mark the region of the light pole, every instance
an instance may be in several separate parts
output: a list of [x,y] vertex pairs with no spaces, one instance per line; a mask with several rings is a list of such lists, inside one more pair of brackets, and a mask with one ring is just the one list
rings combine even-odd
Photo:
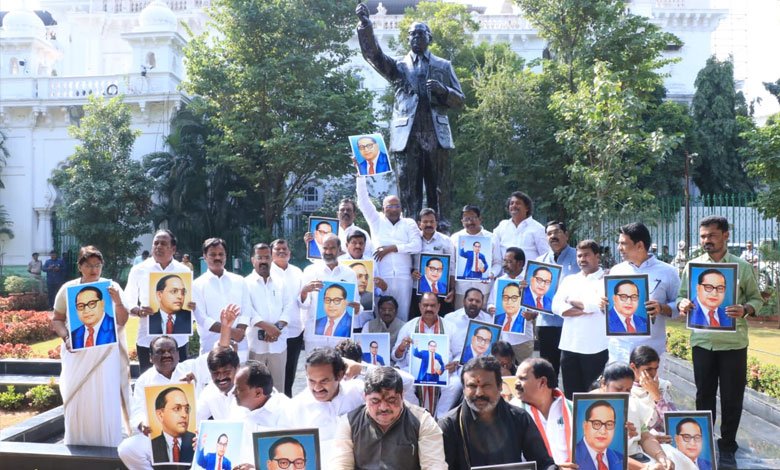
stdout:
[[691,251],[690,228],[690,164],[692,164],[694,157],[698,157],[698,153],[689,154],[687,150],[685,152],[685,229],[685,240],[687,253],[687,257],[690,258]]

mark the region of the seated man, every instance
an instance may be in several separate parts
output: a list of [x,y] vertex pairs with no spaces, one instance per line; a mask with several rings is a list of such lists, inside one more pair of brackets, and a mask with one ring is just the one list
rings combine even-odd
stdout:
[[[364,394],[365,404],[343,416],[339,420],[334,443],[334,457],[330,462],[329,468],[335,470],[352,470],[356,468],[378,468],[440,470],[447,469],[443,451],[441,431],[432,417],[422,408],[403,402],[403,380],[394,368],[378,367],[370,370],[365,379]],[[380,433],[375,432],[375,428],[381,429]]]
[[217,346],[207,354],[207,364],[211,379],[199,395],[196,408],[198,422],[209,419],[222,420],[227,419],[235,402],[233,392],[235,376],[239,366],[239,355],[233,348],[224,346]]
[[464,401],[438,422],[443,432],[445,456],[450,470],[469,470],[473,467],[530,461],[535,461],[538,470],[555,470],[557,467],[547,451],[544,442],[531,417],[526,411],[506,403],[500,395],[501,367],[498,361],[492,356],[484,356],[472,360],[463,367],[461,374],[464,393]]

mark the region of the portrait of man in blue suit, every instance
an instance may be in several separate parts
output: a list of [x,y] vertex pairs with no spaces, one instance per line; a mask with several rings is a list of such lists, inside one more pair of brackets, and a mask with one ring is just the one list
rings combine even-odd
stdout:
[[465,258],[466,262],[461,278],[466,279],[481,279],[489,277],[489,268],[487,260],[484,254],[481,253],[481,244],[479,241],[475,241],[472,245],[472,250],[466,251],[465,249],[465,237],[461,237],[461,246],[459,249],[459,253],[460,257]]
[[[196,461],[197,465],[206,470],[230,470],[232,469],[230,461],[225,455],[228,444],[228,435],[224,433],[218,437],[216,445],[216,452],[205,454],[203,447],[199,450]],[[208,434],[205,434],[200,438],[205,442]]]
[[608,470],[622,470],[623,466],[624,454],[609,448],[615,436],[615,431],[618,426],[615,409],[607,400],[597,400],[586,409],[585,419],[582,423],[583,436],[576,445],[576,463],[580,470],[599,470],[598,462],[602,462]]
[[[183,308],[186,297],[187,290],[181,277],[175,274],[170,274],[160,278],[156,285],[156,296],[158,301],[159,307],[158,311],[149,316],[149,334],[192,334],[192,326],[191,311],[184,309]],[[168,319],[170,315],[172,323],[172,331],[168,331]]]
[[464,348],[461,360],[461,364],[465,364],[474,357],[481,357],[489,353],[491,347],[493,342],[493,331],[489,328],[485,326],[478,326],[473,332],[469,342]]
[[724,274],[716,269],[706,269],[700,273],[697,280],[695,306],[694,310],[690,314],[689,326],[694,327],[704,327],[711,328],[726,327],[730,328],[733,327],[733,320],[726,313],[723,305],[725,298],[727,286]]
[[441,281],[442,276],[445,272],[444,264],[441,258],[435,257],[430,257],[425,264],[425,275],[420,279],[419,284],[418,293],[429,292],[434,292],[442,295],[446,295],[448,290],[446,282]]
[[552,284],[553,275],[550,269],[544,266],[539,266],[528,276],[529,288],[525,290],[522,304],[527,307],[534,309],[551,312],[552,300],[552,296],[547,296]]
[[676,448],[697,465],[699,470],[712,470],[712,464],[710,460],[701,456],[703,448],[704,440],[708,437],[703,434],[701,426],[695,419],[688,417],[679,421],[675,427],[674,443]]
[[321,256],[320,247],[322,246],[322,242],[327,235],[334,232],[333,222],[325,220],[318,221],[316,220],[312,220],[312,224],[314,225],[312,234],[313,238],[309,242],[308,253],[308,257],[313,258],[320,258]]
[[370,364],[375,364],[384,366],[385,362],[382,356],[378,354],[379,345],[377,341],[371,341],[369,345],[369,352],[362,354],[363,362]]
[[375,136],[360,136],[356,143],[358,152],[361,158],[357,158],[360,175],[371,175],[378,174],[390,171],[389,159],[386,153],[380,147],[380,143]]
[[428,350],[419,350],[417,341],[414,342],[413,355],[421,360],[421,364],[417,376],[416,383],[437,384],[446,385],[446,381],[439,380],[444,370],[444,363],[441,355],[436,353],[437,345],[436,341],[430,340],[428,343]]
[[608,333],[622,333],[626,334],[649,333],[647,319],[641,315],[635,314],[640,304],[639,287],[631,280],[625,279],[614,285],[612,298],[613,306],[610,310],[608,316]]
[[339,284],[333,283],[324,290],[320,306],[325,315],[320,317],[320,312],[318,308],[318,318],[315,325],[315,335],[332,336],[348,338],[351,336],[352,324],[352,316],[347,310],[350,298],[345,287]]
[[[494,319],[494,323],[502,326],[502,331],[517,333],[524,333],[525,325],[525,320],[520,313],[521,305],[521,289],[518,282],[511,282],[505,284],[501,290],[501,308],[497,310]],[[501,279],[499,282],[499,288],[501,288]]]
[[105,312],[105,303],[102,290],[94,286],[86,286],[81,289],[76,296],[75,306],[78,317],[82,324],[71,331],[72,349],[78,349],[116,342],[116,331],[113,317]]

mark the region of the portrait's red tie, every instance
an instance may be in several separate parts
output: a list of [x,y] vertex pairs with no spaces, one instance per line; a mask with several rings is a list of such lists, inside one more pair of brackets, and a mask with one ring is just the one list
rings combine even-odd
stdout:
[[511,328],[512,318],[508,315],[507,315],[502,331],[508,332]]
[[635,333],[636,331],[635,327],[632,325],[631,320],[632,319],[628,318],[626,320],[626,328],[628,333]]
[[216,463],[215,470],[222,470],[222,457],[220,456],[219,455]]
[[710,310],[709,313],[710,326],[720,326],[719,322],[716,316],[715,315],[715,310]]
[[375,174],[374,164],[373,161],[368,161],[369,167],[368,174],[371,175]]
[[329,323],[327,328],[325,331],[324,335],[327,336],[332,336],[333,334],[334,321],[333,320],[329,320]]
[[605,464],[603,460],[604,454],[602,453],[598,453],[597,456],[598,465],[598,469],[596,470],[608,470],[608,468],[606,464]]
[[376,357],[376,355],[372,355],[372,364],[375,365],[377,364]]
[[168,317],[166,325],[166,334],[172,334],[174,329],[174,324],[173,319],[171,314],[168,314]]
[[179,447],[177,438],[173,437],[173,461],[175,462],[179,462],[180,460],[180,449]]
[[90,347],[94,346],[94,328],[90,327],[88,329],[89,332],[88,337],[85,343],[84,347]]
[[437,287],[435,282],[431,285],[432,291],[434,293],[438,293]]
[[542,310],[543,310],[542,296],[538,296],[536,299],[536,305],[537,309]]

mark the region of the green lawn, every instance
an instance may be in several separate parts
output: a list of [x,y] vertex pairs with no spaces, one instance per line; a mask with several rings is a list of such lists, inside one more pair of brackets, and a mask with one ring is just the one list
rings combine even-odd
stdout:
[[[754,357],[767,364],[773,364],[780,367],[780,329],[777,329],[776,324],[766,323],[766,327],[751,327],[749,330],[749,355]],[[684,332],[687,331],[685,324],[681,321],[667,321],[667,327],[677,329]]]

